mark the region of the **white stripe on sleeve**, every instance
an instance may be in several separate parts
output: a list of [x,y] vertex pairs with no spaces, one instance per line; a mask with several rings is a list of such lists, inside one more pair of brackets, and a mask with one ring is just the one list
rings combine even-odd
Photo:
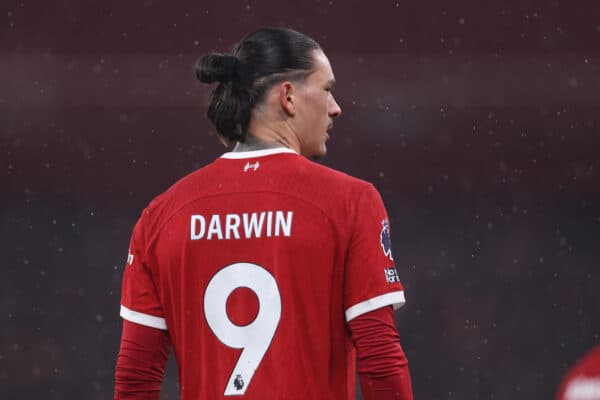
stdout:
[[345,311],[346,321],[350,321],[358,316],[388,305],[393,305],[394,311],[405,304],[405,297],[403,291],[396,291],[377,296],[352,306]]
[[120,315],[122,318],[135,323],[149,327],[163,330],[167,330],[166,320],[163,318],[150,315],[131,310],[121,304]]

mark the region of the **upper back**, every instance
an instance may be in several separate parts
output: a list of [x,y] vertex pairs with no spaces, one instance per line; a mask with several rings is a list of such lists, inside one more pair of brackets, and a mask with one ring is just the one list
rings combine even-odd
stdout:
[[[246,203],[253,211],[268,211],[268,205],[277,205],[298,202],[320,209],[330,218],[336,219],[347,214],[348,207],[352,207],[351,199],[370,184],[340,172],[310,161],[285,148],[269,150],[235,153],[227,153],[210,164],[183,178],[151,203],[147,211],[153,214],[153,223],[164,224],[184,208],[194,204],[214,204],[224,210],[235,211],[230,207],[237,207],[240,211]],[[153,231],[161,230],[157,225]]]
[[[348,359],[343,300],[344,259],[351,236],[355,198],[369,184],[310,161],[294,153],[269,150],[259,152],[229,153],[178,182],[148,207],[147,254],[157,270],[154,279],[159,282],[161,303],[178,359],[183,381],[191,376],[186,350],[210,355],[214,367],[211,371],[223,371],[222,375],[205,377],[217,382],[218,392],[200,388],[211,399],[225,388],[233,395],[250,387],[264,397],[266,388],[275,396],[304,386],[303,379],[326,379],[319,387],[319,396],[334,398],[326,382],[333,381],[345,398],[354,388],[348,388]],[[297,378],[287,378],[285,389],[272,383],[286,357],[302,357],[311,365],[310,377],[288,368]],[[238,358],[232,348],[253,348],[246,359]],[[298,327],[311,327],[315,337],[307,337]],[[315,392],[305,392],[300,397],[315,397]],[[245,383],[240,386],[234,378],[239,375]],[[338,343],[331,344],[332,336],[338,336]],[[248,336],[255,337],[251,343],[244,342]]]
[[[182,179],[153,201],[144,211],[134,230],[130,247],[132,264],[125,272],[121,315],[133,321],[168,330],[178,362],[183,400],[198,398],[220,398],[224,395],[243,395],[246,399],[279,398],[313,398],[352,399],[354,390],[354,358],[346,322],[359,315],[382,306],[404,304],[404,295],[393,265],[387,216],[378,193],[370,184],[312,162],[286,149],[276,149],[242,153],[229,153]],[[285,365],[286,379],[275,379]]]

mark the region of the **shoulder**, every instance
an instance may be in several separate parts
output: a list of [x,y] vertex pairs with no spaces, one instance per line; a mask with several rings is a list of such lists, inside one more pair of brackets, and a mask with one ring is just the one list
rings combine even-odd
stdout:
[[596,375],[600,377],[600,345],[598,345],[589,351],[583,356],[580,358],[571,370],[577,374],[591,374]]
[[213,163],[209,164],[190,173],[181,178],[164,191],[152,199],[144,209],[140,218],[143,224],[149,230],[156,230],[175,212],[183,207],[188,203],[196,198],[198,184],[212,167]]
[[295,193],[307,202],[312,204],[322,210],[336,226],[353,229],[357,215],[368,214],[369,210],[381,210],[385,208],[383,201],[378,191],[372,183],[306,159],[302,159],[298,164],[294,176]]
[[320,184],[333,185],[326,188],[332,189],[334,188],[339,189],[345,192],[361,192],[365,190],[374,190],[374,186],[370,182],[350,175],[345,173],[312,161],[302,157],[300,159],[300,163],[304,168],[299,171],[301,176],[305,175],[306,179],[310,179],[322,183]]

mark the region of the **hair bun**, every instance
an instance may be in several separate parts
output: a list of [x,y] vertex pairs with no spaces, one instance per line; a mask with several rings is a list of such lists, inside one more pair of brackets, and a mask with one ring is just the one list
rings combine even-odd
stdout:
[[222,83],[232,81],[238,73],[240,62],[238,58],[230,55],[213,53],[203,56],[197,63],[195,69],[196,78],[202,82],[209,83],[217,81]]

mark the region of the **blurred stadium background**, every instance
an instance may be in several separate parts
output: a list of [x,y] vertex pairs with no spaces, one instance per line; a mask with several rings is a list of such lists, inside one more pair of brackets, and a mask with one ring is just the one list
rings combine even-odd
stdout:
[[[0,5],[0,250],[3,255],[0,291],[0,397],[4,399],[107,399],[113,392],[113,372],[121,326],[118,314],[121,276],[131,230],[144,205],[178,179],[224,152],[205,117],[207,90],[193,79],[192,64],[205,51],[223,51],[249,31],[266,26],[286,26],[305,32],[320,42],[330,57],[337,77],[336,95],[345,114],[336,123],[325,164],[373,182],[381,192],[391,217],[394,253],[409,301],[397,315],[398,328],[410,362],[416,399],[551,399],[566,368],[600,340],[600,4],[590,1],[541,0],[492,2],[462,1],[307,1],[288,4],[274,1],[20,1],[4,0]],[[171,361],[163,388],[162,399],[177,399],[176,369]]]

